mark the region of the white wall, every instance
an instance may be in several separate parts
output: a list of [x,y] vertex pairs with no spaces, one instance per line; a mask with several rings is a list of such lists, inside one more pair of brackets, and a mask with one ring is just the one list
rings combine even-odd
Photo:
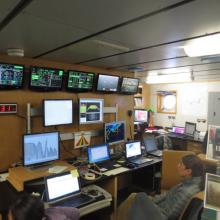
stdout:
[[[156,111],[157,109],[157,91],[162,90],[166,91],[173,90],[177,91],[177,111],[175,117],[174,124],[177,126],[185,126],[185,121],[193,122],[197,123],[197,130],[202,131],[207,131],[207,122],[208,100],[208,92],[220,92],[220,82],[213,82],[205,83],[201,83],[189,83],[169,84],[165,84],[151,85],[150,88],[151,97],[150,98],[151,107]],[[168,116],[172,114],[167,114],[159,113],[155,112],[154,117],[154,125],[167,126],[172,126],[172,121],[168,120]],[[198,123],[196,119],[206,119],[206,123],[201,123],[203,122]]]

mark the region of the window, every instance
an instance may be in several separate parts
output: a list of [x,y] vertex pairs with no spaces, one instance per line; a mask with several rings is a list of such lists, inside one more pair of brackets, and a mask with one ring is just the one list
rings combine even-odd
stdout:
[[176,114],[176,95],[177,97],[176,91],[158,91],[157,94],[157,112],[160,113]]

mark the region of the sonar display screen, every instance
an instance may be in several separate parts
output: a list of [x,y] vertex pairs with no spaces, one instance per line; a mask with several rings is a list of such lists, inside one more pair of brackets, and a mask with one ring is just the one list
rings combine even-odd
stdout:
[[23,84],[23,80],[24,66],[20,65],[12,64],[0,64],[0,88],[21,88]]
[[93,89],[93,84],[95,75],[94,73],[90,73],[75,71],[69,70],[71,71],[68,71],[67,90],[85,91],[89,91]]
[[80,124],[95,123],[102,122],[103,120],[103,99],[80,99],[79,112],[79,122]]
[[124,142],[125,140],[125,121],[115,121],[117,122],[107,123],[105,125],[105,142],[110,144],[114,144]]
[[30,84],[30,88],[36,89],[49,90],[58,90],[62,88],[62,82],[64,71],[59,69],[54,69],[38,67],[31,67],[31,75]]

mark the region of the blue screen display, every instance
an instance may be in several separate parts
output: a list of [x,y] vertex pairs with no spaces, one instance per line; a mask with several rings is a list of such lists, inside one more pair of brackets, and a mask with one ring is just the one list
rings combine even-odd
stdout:
[[106,144],[102,145],[92,147],[88,147],[88,157],[89,163],[96,163],[104,161],[110,159],[109,150],[108,145]]

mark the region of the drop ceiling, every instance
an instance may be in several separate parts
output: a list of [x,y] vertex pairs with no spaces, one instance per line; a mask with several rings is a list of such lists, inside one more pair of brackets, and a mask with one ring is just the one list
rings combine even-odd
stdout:
[[23,48],[25,53],[25,57],[36,58],[93,66],[103,67],[111,69],[133,71],[139,69],[137,76],[144,80],[149,71],[156,71],[161,74],[170,74],[189,71],[195,75],[194,80],[211,80],[220,79],[220,59],[211,61],[208,63],[201,62],[201,58],[191,58],[187,57],[182,47],[192,39],[215,33],[220,31],[220,0],[186,0],[184,1],[176,0],[93,0],[11,0],[0,0],[0,53],[6,53],[7,48]]

